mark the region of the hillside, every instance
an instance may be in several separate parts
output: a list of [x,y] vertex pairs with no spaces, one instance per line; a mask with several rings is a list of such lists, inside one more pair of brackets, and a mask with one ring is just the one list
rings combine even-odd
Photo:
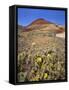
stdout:
[[63,26],[57,25],[48,21],[47,21],[43,19],[38,19],[34,21],[29,25],[25,27],[22,27],[18,26],[18,81],[31,81],[48,80],[57,80],[61,79],[61,80],[65,79],[65,53],[64,55],[65,49],[65,39],[62,37],[57,36],[57,34],[61,34],[65,31]]

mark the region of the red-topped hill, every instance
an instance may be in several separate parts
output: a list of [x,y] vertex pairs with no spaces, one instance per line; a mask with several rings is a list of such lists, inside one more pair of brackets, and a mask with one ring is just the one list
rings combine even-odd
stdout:
[[36,20],[31,23],[30,25],[39,24],[43,25],[41,24],[47,24],[51,22],[45,20],[45,19],[40,18]]
[[[64,32],[64,27],[60,25],[56,25],[55,23],[50,22],[47,20],[40,18],[38,19],[33,21],[32,23],[25,27],[23,27],[23,31],[28,32],[26,31],[38,30],[42,30],[51,31],[52,32],[53,31],[57,33],[61,33]],[[21,26],[21,28],[22,28],[22,27]]]

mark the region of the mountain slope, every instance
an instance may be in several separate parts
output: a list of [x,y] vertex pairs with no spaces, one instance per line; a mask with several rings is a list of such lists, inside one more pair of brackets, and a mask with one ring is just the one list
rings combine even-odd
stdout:
[[25,27],[19,26],[21,27],[17,27],[24,30],[22,31],[27,31],[38,30],[42,30],[49,31],[57,33],[61,33],[64,32],[64,27],[59,25],[57,25],[53,23],[46,20],[39,18],[41,19],[38,19],[32,22],[32,23]]

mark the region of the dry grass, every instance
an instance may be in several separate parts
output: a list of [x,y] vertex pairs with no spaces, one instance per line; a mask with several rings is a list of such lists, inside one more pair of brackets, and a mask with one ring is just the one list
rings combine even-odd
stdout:
[[64,46],[65,48],[64,43],[64,39],[59,38],[55,37],[41,36],[37,37],[39,36],[34,36],[34,37],[32,36],[30,40],[30,37],[24,39],[23,36],[20,41],[20,38],[19,41],[20,44],[24,42],[24,45],[18,47],[20,51],[18,53],[18,80],[19,82],[26,81],[32,81],[47,80],[56,80],[61,79],[59,80],[65,79],[65,57],[64,53],[65,51]]

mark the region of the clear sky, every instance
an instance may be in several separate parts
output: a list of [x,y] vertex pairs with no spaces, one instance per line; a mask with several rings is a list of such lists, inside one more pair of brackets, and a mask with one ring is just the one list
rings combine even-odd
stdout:
[[62,25],[65,25],[65,11],[55,10],[49,10],[45,9],[47,10],[41,9],[36,9],[22,8],[18,8],[18,24],[23,26],[27,26],[28,25],[33,21],[37,19],[42,18],[51,22]]

